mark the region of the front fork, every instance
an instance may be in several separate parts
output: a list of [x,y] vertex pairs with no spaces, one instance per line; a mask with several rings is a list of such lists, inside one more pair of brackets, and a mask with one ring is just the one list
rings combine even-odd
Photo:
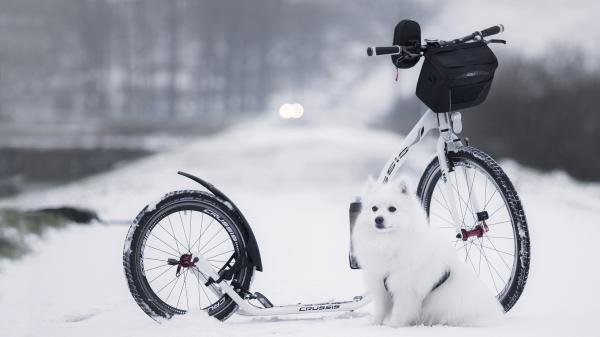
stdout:
[[[478,218],[478,229],[466,230],[464,223],[464,217],[468,211],[468,204],[463,200],[465,204],[465,215],[461,214],[457,205],[462,200],[456,200],[456,196],[461,196],[458,192],[458,186],[454,186],[450,180],[449,173],[455,170],[448,156],[448,151],[453,151],[459,146],[463,145],[461,139],[456,136],[455,132],[459,134],[462,129],[460,114],[454,113],[450,114],[446,113],[440,121],[440,136],[437,143],[436,152],[440,167],[443,191],[447,197],[448,206],[449,206],[453,224],[456,230],[456,238],[464,240],[468,239],[468,237],[477,235],[481,231],[487,231],[487,226],[484,219],[480,218],[486,213],[481,209],[477,199],[472,192],[468,194],[469,202],[472,207],[473,212],[477,214]],[[470,192],[473,187],[469,179],[466,179],[467,187]]]

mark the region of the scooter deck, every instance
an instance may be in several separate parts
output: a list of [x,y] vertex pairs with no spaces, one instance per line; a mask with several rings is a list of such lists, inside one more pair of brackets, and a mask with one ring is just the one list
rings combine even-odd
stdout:
[[[216,295],[228,294],[239,307],[238,314],[249,316],[264,316],[275,315],[298,314],[306,314],[320,312],[330,312],[353,311],[361,308],[370,303],[371,299],[368,294],[356,296],[351,300],[347,301],[332,301],[320,303],[306,304],[299,303],[291,305],[275,306],[261,293],[255,293],[253,297],[258,300],[261,306],[254,305],[249,302],[250,298],[243,298],[234,290],[232,286],[224,282],[218,283],[211,283],[210,288]],[[196,266],[191,268],[195,275],[207,282],[209,277],[215,280],[219,279],[219,275],[214,270],[208,261],[201,256],[197,256]]]

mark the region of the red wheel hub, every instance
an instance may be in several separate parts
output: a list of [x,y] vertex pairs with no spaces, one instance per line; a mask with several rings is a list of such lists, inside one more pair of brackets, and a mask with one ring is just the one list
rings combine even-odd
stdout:
[[480,238],[484,235],[483,234],[488,232],[489,228],[485,221],[482,221],[481,223],[477,225],[472,229],[471,230],[461,229],[461,235],[462,241],[467,241],[468,238],[471,237],[475,236]]
[[179,260],[174,259],[170,258],[166,261],[170,265],[177,265],[176,276],[180,276],[182,268],[196,267],[195,263],[199,261],[199,258],[197,257],[192,258],[192,254],[191,253],[187,253],[180,256]]

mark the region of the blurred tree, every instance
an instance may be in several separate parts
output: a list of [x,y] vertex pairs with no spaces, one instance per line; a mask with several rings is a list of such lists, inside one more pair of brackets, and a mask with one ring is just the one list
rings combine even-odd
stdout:
[[[500,63],[489,96],[483,104],[463,111],[464,136],[469,137],[474,145],[483,149],[498,158],[513,158],[525,165],[544,170],[563,169],[577,179],[600,181],[600,114],[596,113],[594,101],[600,87],[600,73],[583,68],[584,61],[580,58],[565,59],[563,56],[543,62],[510,55],[499,56]],[[405,134],[418,118],[412,111],[423,111],[427,108],[415,96],[399,99],[395,107],[382,125]],[[582,55],[574,51],[573,55]]]
[[[367,36],[383,24],[390,26],[397,18],[389,8],[413,8],[417,5],[397,4],[392,0],[381,0],[376,3],[356,3],[351,6],[341,0],[314,1],[272,0],[245,1],[241,0],[216,1],[212,0],[83,0],[79,1],[59,0],[0,0],[0,115],[3,120],[34,125],[41,122],[56,125],[57,129],[66,124],[86,122],[90,126],[107,124],[112,131],[124,132],[178,129],[183,130],[215,129],[240,116],[258,113],[265,108],[270,96],[281,88],[300,90],[313,81],[331,75],[326,66],[330,60],[339,58],[337,45]],[[193,129],[188,120],[202,118],[202,125]]]
[[475,142],[499,157],[513,158],[524,164],[541,169],[563,169],[575,177],[586,180],[600,180],[600,115],[596,111],[594,100],[599,93],[600,83],[600,73],[584,69],[582,59],[552,59],[546,63],[535,60],[513,58],[502,61],[489,97],[484,105],[465,112],[468,116],[465,123],[468,133]]

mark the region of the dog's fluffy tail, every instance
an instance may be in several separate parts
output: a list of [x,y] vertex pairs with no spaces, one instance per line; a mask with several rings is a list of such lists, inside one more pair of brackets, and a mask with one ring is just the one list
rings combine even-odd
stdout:
[[504,312],[501,305],[485,286],[463,263],[457,262],[452,271],[450,278],[439,288],[437,289],[428,296],[423,304],[422,317],[422,324],[428,325],[437,324],[442,324],[456,326],[483,326],[496,325],[502,320]]

